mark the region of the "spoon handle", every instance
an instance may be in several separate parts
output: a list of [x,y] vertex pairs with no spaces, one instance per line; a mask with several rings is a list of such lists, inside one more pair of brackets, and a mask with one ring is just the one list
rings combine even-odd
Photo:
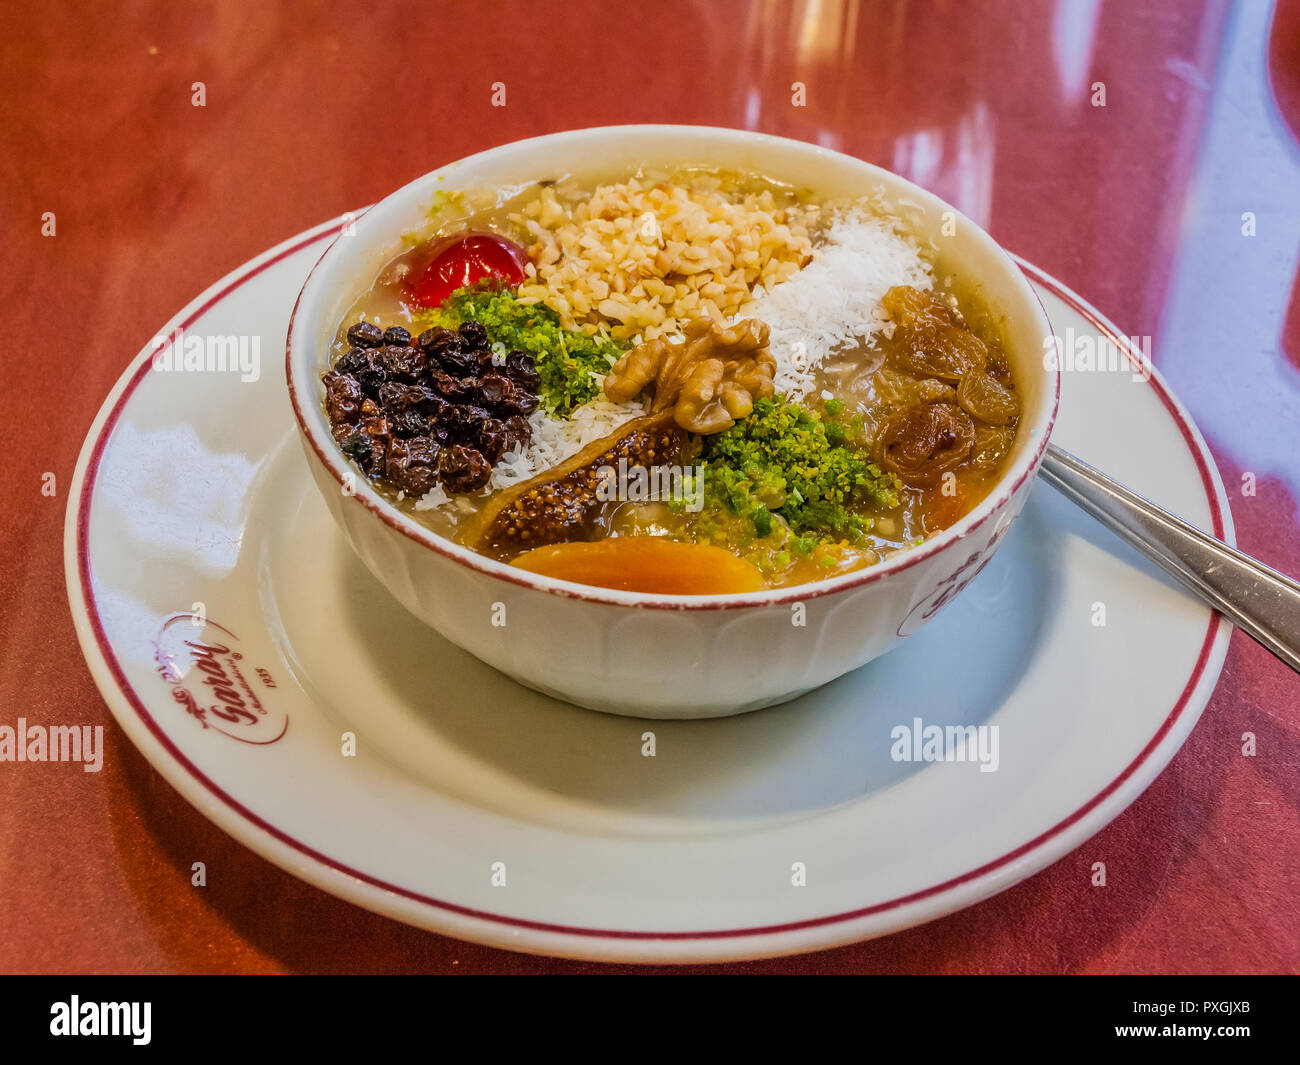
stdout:
[[1300,583],[1216,539],[1148,501],[1057,446],[1049,444],[1042,465],[1042,476],[1071,500],[1130,543],[1295,670],[1300,671]]

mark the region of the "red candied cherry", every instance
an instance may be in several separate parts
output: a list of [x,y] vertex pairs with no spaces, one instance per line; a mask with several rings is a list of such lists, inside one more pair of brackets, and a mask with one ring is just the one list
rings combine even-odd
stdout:
[[438,307],[455,291],[484,280],[496,280],[509,287],[517,286],[525,280],[526,253],[519,245],[495,234],[483,232],[471,232],[452,235],[437,242],[420,258],[421,265],[417,265],[403,281],[405,302],[420,308]]

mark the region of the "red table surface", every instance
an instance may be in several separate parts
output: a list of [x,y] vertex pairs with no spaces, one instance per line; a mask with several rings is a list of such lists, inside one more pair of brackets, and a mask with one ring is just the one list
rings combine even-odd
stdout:
[[[1080,0],[1004,2],[661,2],[654,5],[462,1],[371,3],[15,4],[0,10],[0,200],[6,245],[0,260],[4,312],[3,561],[0,565],[0,723],[105,723],[105,769],[93,775],[71,765],[0,763],[0,970],[73,972],[576,972],[624,968],[517,955],[411,929],[333,898],[288,876],[227,837],[179,798],[118,731],[81,658],[65,598],[62,541],[66,489],[89,422],[126,363],[173,313],[213,281],[271,245],[458,157],[515,139],[576,126],[663,121],[753,128],[825,144],[894,169],[959,205],[1000,240],[1090,299],[1128,334],[1153,336],[1155,358],[1203,428],[1225,480],[1241,547],[1284,571],[1300,572],[1296,431],[1300,397],[1300,290],[1296,278],[1300,176],[1300,4]],[[917,929],[819,954],[726,966],[741,972],[1295,972],[1300,966],[1300,677],[1236,633],[1218,687],[1191,739],[1147,792],[1104,831],[1054,866],[989,901]],[[207,862],[207,888],[189,886],[194,856]],[[1108,865],[1107,888],[1090,886],[1092,862]],[[491,107],[492,83],[506,83],[507,107]],[[57,236],[41,236],[43,212],[55,212]],[[792,106],[793,82],[806,85],[806,107]],[[206,84],[206,107],[191,105],[196,81]],[[1257,755],[1242,755],[1245,732],[1257,736]],[[55,474],[56,496],[41,494],[45,473]]]

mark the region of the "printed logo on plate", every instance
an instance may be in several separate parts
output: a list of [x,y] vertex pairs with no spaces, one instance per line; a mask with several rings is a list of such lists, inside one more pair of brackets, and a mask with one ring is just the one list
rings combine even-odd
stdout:
[[227,628],[196,613],[176,613],[164,619],[154,643],[158,674],[171,686],[172,697],[204,728],[246,743],[264,745],[278,741],[287,732],[288,717],[266,704],[267,695],[277,687],[269,670],[249,665],[241,651],[239,638]]

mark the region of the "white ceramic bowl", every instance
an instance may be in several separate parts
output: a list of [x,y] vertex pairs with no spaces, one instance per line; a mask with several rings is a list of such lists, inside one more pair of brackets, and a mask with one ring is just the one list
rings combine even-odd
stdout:
[[[300,293],[289,328],[286,365],[290,394],[312,474],[334,518],[365,565],[408,610],[452,641],[525,685],[582,706],[628,716],[687,718],[725,716],[785,701],[863,665],[919,629],[984,567],[1022,507],[1042,457],[1057,408],[1060,374],[1043,363],[1044,340],[1052,331],[1043,308],[1019,269],[988,235],[941,200],[887,171],[815,145],[743,131],[702,127],[644,125],[570,131],[518,142],[472,156],[415,180],[371,208],[323,254]],[[331,341],[346,311],[401,246],[400,234],[420,227],[435,189],[503,187],[564,175],[601,178],[635,165],[706,164],[754,171],[833,197],[882,194],[933,247],[941,270],[977,282],[980,299],[1004,321],[1005,341],[1024,407],[1017,439],[1002,478],[982,503],[954,526],[872,568],[800,587],[725,596],[662,596],[594,588],[520,571],[440,537],[385,500],[357,475],[330,435],[321,382]]]

